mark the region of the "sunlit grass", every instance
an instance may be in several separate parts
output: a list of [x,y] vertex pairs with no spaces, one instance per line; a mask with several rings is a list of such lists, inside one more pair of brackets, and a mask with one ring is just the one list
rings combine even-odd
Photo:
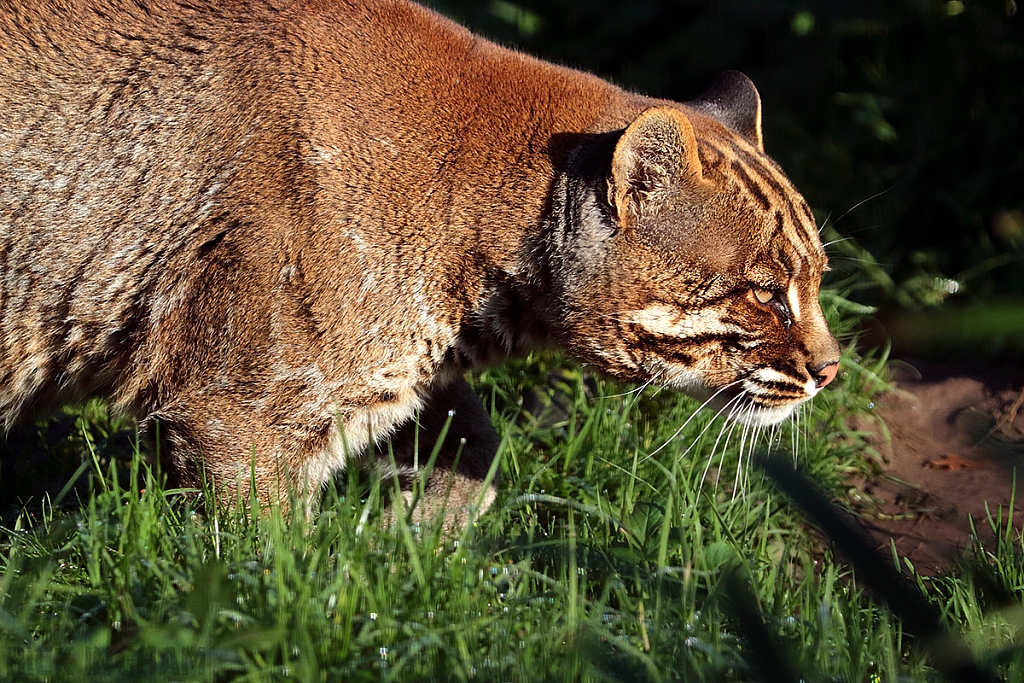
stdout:
[[[833,560],[817,536],[749,463],[750,445],[722,437],[725,424],[708,410],[690,420],[695,402],[651,387],[639,392],[591,376],[553,356],[540,356],[475,376],[474,382],[502,435],[502,491],[493,508],[459,538],[443,537],[433,525],[382,527],[381,502],[389,498],[388,486],[353,470],[328,489],[313,516],[277,509],[251,516],[243,508],[210,507],[182,492],[168,491],[138,451],[123,452],[125,423],[111,422],[95,403],[72,417],[75,427],[62,447],[77,453],[60,506],[34,497],[0,535],[0,680],[425,680],[744,681],[758,678],[757,661],[737,620],[745,604],[762,618],[780,655],[807,681],[928,681],[928,666],[898,622],[861,592],[846,566]],[[996,519],[997,546],[978,549],[967,571],[921,582],[983,659],[1003,665],[1011,678],[1024,673],[1020,645],[1022,554],[1019,537]],[[828,489],[841,496],[846,476],[870,466],[870,453],[862,437],[845,426],[850,414],[870,415],[873,393],[885,385],[881,360],[864,361],[848,350],[841,378],[800,419],[775,434],[774,443],[791,452]]]

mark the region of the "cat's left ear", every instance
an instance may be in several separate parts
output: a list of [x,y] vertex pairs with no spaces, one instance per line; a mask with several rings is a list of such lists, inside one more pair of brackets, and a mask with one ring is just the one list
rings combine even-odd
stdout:
[[703,181],[702,168],[697,151],[697,144],[692,126],[683,113],[671,107],[654,107],[643,112],[625,130],[616,145],[611,163],[611,176],[608,183],[609,203],[615,208],[620,225],[624,227],[635,226],[641,215],[656,212],[667,199],[684,188],[698,185]]
[[720,75],[707,91],[694,100],[685,104],[715,119],[744,138],[760,151],[764,152],[761,123],[761,103],[759,94],[751,80],[740,71],[726,71]]

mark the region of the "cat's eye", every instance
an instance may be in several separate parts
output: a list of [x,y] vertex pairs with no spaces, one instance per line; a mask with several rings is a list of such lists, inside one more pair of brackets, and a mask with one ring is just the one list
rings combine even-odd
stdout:
[[779,296],[778,292],[763,288],[756,285],[751,285],[750,291],[757,303],[771,310],[787,330],[792,324],[792,315],[784,297]]
[[752,287],[752,292],[756,300],[763,305],[767,305],[775,296],[773,292],[754,286],[756,287]]

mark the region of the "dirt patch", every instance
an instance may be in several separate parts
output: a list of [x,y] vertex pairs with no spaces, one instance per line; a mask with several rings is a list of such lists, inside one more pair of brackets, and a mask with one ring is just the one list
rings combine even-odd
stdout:
[[901,556],[907,557],[922,574],[944,570],[969,543],[972,517],[982,538],[993,537],[986,517],[1002,508],[1005,520],[1011,499],[1015,470],[1020,478],[1020,491],[1013,517],[1016,528],[1024,521],[1024,400],[1024,366],[943,364],[909,360],[895,364],[898,391],[883,398],[878,408],[889,429],[890,440],[879,434],[875,444],[885,461],[881,474],[857,483],[861,492],[854,504],[882,550],[888,550],[891,537]]

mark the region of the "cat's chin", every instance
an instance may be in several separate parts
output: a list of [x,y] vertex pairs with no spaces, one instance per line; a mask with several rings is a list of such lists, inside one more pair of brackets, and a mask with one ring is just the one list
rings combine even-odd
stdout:
[[755,427],[762,427],[774,425],[779,423],[790,417],[796,409],[797,404],[790,404],[790,405],[767,407],[754,405],[752,409],[739,411],[732,419],[738,422]]
[[675,371],[665,385],[672,389],[686,394],[704,402],[703,409],[714,411],[728,420],[755,427],[765,427],[780,423],[791,416],[795,410],[803,401],[779,405],[767,406],[751,400],[739,398],[740,390],[735,386],[716,388],[709,387],[698,373],[687,371]]
[[705,408],[713,411],[730,422],[734,422],[755,427],[765,427],[775,425],[789,418],[803,401],[799,401],[780,405],[765,405],[749,398],[739,398],[738,392],[726,389],[715,392],[705,391],[702,397],[695,391],[696,395],[706,401]]
[[729,421],[756,427],[765,427],[777,424],[787,419],[793,414],[799,403],[774,406],[765,406],[748,400],[739,404],[733,396],[718,396],[709,401],[706,408],[715,412]]

